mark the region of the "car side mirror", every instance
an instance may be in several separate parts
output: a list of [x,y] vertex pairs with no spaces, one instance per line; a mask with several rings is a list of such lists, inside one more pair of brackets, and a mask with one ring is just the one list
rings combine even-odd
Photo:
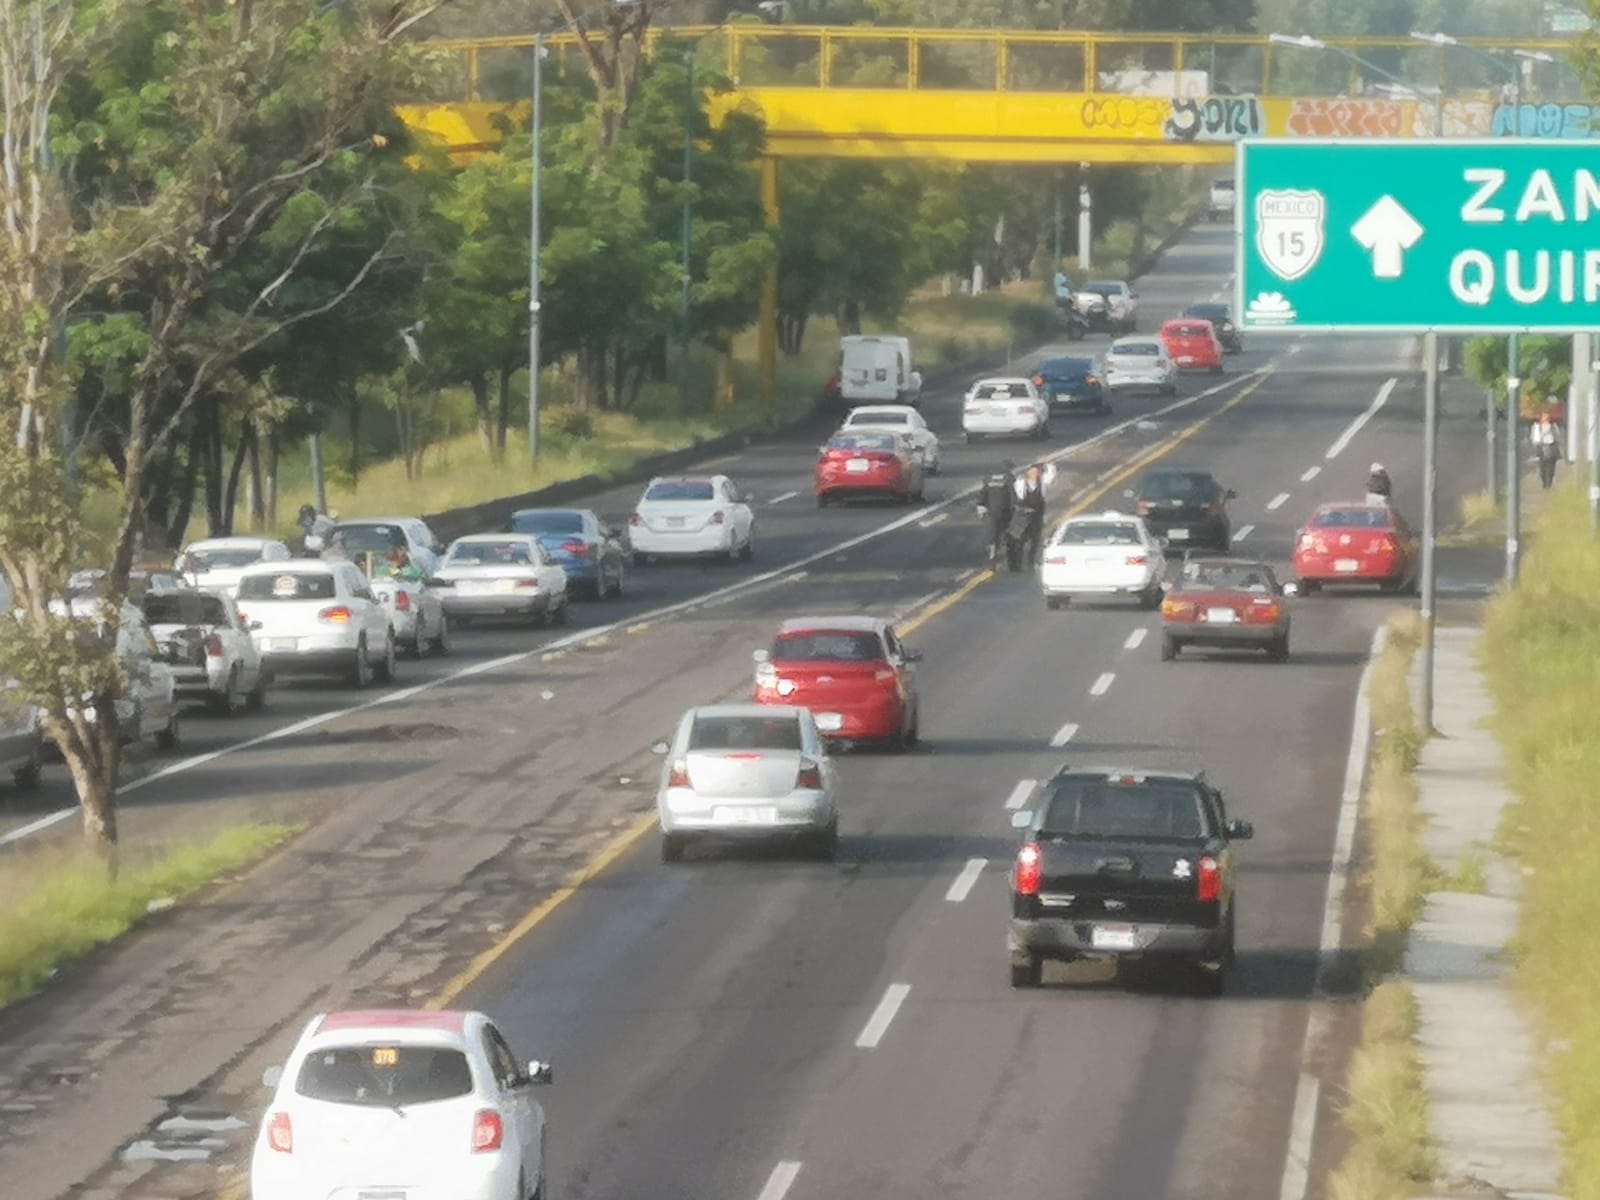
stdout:
[[276,1089],[283,1077],[283,1068],[280,1064],[266,1067],[262,1074],[261,1079],[262,1086],[267,1089]]
[[1235,490],[1229,489],[1224,492],[1224,499],[1228,500],[1237,499],[1239,494]]
[[904,661],[908,663],[914,663],[922,661],[923,657],[923,652],[918,649],[905,649],[902,654]]
[[752,660],[760,665],[770,661],[770,652],[766,649],[758,649],[752,652]]
[[1229,820],[1226,825],[1225,832],[1228,838],[1232,840],[1249,840],[1253,838],[1254,832],[1252,823],[1244,820]]
[[1026,829],[1031,825],[1033,818],[1032,812],[1028,810],[1024,810],[1016,812],[1012,815],[1011,822],[1012,827],[1019,830]]
[[1300,595],[1300,590],[1298,584],[1293,582],[1282,585],[1279,589],[1279,593],[1284,596],[1290,598]]
[[1123,493],[1124,498],[1129,499],[1134,499],[1136,494],[1134,490],[1130,489],[1125,489]]
[[650,747],[651,753],[661,757],[667,754],[670,748],[667,742],[663,741],[657,741]]
[[527,1083],[537,1086],[550,1085],[553,1081],[553,1068],[552,1064],[538,1060],[532,1060],[527,1063],[526,1073]]
[[248,629],[252,631],[262,629],[262,622],[259,620],[253,620],[248,623]]

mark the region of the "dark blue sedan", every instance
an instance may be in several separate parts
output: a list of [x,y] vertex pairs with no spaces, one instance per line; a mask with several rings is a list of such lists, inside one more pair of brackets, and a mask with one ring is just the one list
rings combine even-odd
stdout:
[[1052,413],[1059,411],[1077,411],[1104,414],[1110,412],[1110,406],[1093,360],[1084,358],[1059,357],[1044,359],[1035,370],[1033,382],[1050,406]]
[[624,582],[624,552],[619,530],[608,527],[593,510],[527,509],[513,512],[505,531],[534,535],[556,564],[562,567],[573,589],[582,591],[598,599],[622,596]]

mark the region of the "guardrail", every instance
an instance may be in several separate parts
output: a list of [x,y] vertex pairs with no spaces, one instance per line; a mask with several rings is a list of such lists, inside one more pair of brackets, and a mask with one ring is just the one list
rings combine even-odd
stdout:
[[[1359,90],[1361,69],[1342,55],[1276,45],[1265,35],[1224,35],[764,25],[740,24],[652,29],[645,36],[645,51],[652,54],[665,42],[692,43],[700,64],[718,67],[736,86],[756,88],[787,87],[1132,94],[1174,97],[1227,93],[1265,97],[1324,96]],[[454,67],[445,71],[435,102],[520,99],[532,34],[429,42]],[[1324,38],[1326,44],[1370,60],[1426,89],[1477,89],[1505,82],[1475,55],[1406,38]],[[1481,51],[1544,50],[1563,62],[1575,47],[1572,39],[1463,38],[1460,44]],[[559,71],[576,66],[577,35],[569,33],[546,38]],[[1539,94],[1537,75],[1527,96]]]

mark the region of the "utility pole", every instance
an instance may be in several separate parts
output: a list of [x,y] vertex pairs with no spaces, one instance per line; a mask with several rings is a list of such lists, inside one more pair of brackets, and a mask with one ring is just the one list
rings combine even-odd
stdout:
[[1423,338],[1425,365],[1424,459],[1423,466],[1423,515],[1420,614],[1423,626],[1420,671],[1421,680],[1420,715],[1422,732],[1426,737],[1433,729],[1435,630],[1437,513],[1437,456],[1440,377],[1438,334],[1429,331]]
[[542,32],[535,32],[532,71],[530,227],[531,250],[530,258],[527,437],[530,467],[536,465],[539,451],[538,417],[541,368],[540,323],[542,128],[542,63],[544,52]]
[[694,121],[696,112],[695,61],[698,44],[693,42],[685,51],[686,81],[682,182],[683,196],[681,233],[680,391],[686,398],[689,390],[689,371],[691,294],[692,202],[691,198]]
[[1521,443],[1520,410],[1521,381],[1520,374],[1520,334],[1511,334],[1508,341],[1508,359],[1505,480],[1506,497],[1505,578],[1512,585],[1517,581],[1519,569],[1521,512]]

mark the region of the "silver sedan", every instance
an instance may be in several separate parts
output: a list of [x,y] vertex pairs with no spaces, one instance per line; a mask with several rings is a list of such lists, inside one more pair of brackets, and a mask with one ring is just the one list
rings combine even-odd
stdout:
[[678,861],[689,838],[729,839],[787,837],[801,841],[813,854],[831,860],[837,847],[836,774],[810,712],[801,707],[731,704],[693,708],[684,714],[672,743],[656,743],[655,752],[666,756],[657,801],[663,862]]

